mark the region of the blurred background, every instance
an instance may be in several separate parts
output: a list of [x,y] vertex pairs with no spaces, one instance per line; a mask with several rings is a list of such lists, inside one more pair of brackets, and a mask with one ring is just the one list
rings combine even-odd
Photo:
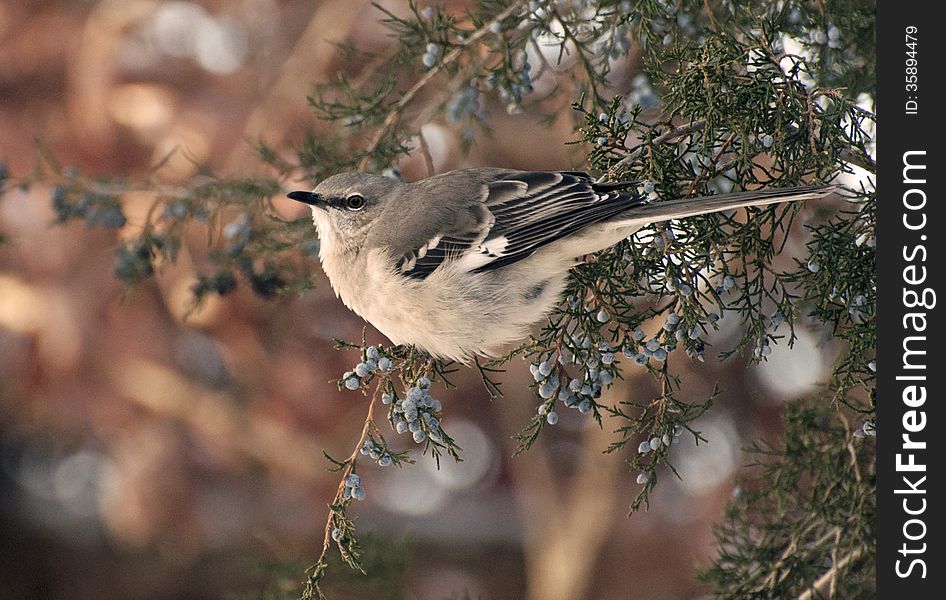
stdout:
[[[356,393],[339,393],[332,382],[359,360],[354,353],[333,351],[333,338],[360,340],[365,323],[336,300],[321,274],[313,290],[293,298],[263,301],[244,289],[189,311],[194,264],[206,250],[206,232],[195,232],[177,261],[127,295],[113,275],[115,239],[134,236],[150,200],[127,197],[129,222],[118,232],[72,224],[57,227],[48,188],[38,184],[25,191],[12,189],[0,203],[0,389],[0,598],[137,599],[259,597],[275,576],[288,598],[321,547],[326,510],[338,484],[321,453],[347,457],[360,432],[367,399]],[[497,599],[672,599],[701,597],[696,571],[715,551],[711,530],[735,488],[736,473],[748,461],[740,448],[756,438],[777,439],[781,402],[809,392],[825,375],[834,349],[803,329],[793,351],[778,345],[766,364],[748,370],[740,359],[679,362],[685,392],[702,401],[720,381],[724,393],[698,428],[710,442],[699,447],[682,437],[673,458],[683,480],[663,476],[648,511],[625,517],[638,487],[620,455],[602,455],[613,435],[568,410],[528,453],[512,459],[513,436],[535,413],[527,364],[515,360],[503,376],[505,397],[491,402],[475,373],[463,368],[453,377],[458,389],[437,393],[444,402],[445,427],[464,450],[464,463],[445,462],[440,470],[428,458],[404,469],[361,467],[367,498],[352,509],[362,532],[371,532],[383,555],[399,558],[379,585],[348,584],[335,568],[326,587],[337,598]],[[0,0],[0,158],[14,174],[29,174],[42,153],[88,173],[143,177],[163,159],[162,182],[183,183],[205,162],[229,176],[262,171],[249,142],[261,137],[278,148],[298,141],[305,126],[318,128],[306,101],[314,83],[334,77],[342,66],[334,43],[346,40],[380,50],[390,43],[376,8],[361,0],[208,0],[197,2],[140,0]],[[553,123],[495,109],[494,132],[465,156],[453,131],[434,120],[423,129],[437,171],[475,164],[540,169],[580,167],[566,103]],[[658,393],[645,371],[629,368],[615,395],[647,402]],[[633,54],[610,75],[616,90],[627,91],[637,71]],[[718,348],[734,337],[735,319],[724,319],[710,342]],[[419,155],[399,165],[409,180],[426,174]],[[277,199],[274,210],[296,218],[303,208]],[[785,255],[797,254],[805,239],[799,229]],[[390,0],[381,3],[393,12],[405,11],[404,3]],[[369,342],[385,340],[369,327]],[[288,564],[277,577],[271,564]]]

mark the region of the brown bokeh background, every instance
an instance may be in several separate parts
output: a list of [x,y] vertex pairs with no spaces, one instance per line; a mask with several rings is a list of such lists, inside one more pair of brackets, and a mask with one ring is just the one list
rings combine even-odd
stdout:
[[[338,483],[321,454],[347,455],[357,438],[367,402],[357,393],[338,393],[331,381],[358,361],[353,353],[332,351],[333,338],[359,339],[365,324],[338,302],[320,274],[313,290],[298,297],[263,302],[244,288],[189,312],[194,267],[206,259],[206,231],[194,230],[178,261],[127,295],[112,274],[116,240],[136,235],[151,199],[131,192],[125,199],[129,222],[119,233],[77,225],[55,226],[49,187],[39,183],[26,191],[11,187],[0,204],[0,355],[0,598],[214,598],[261,589],[260,563],[312,560],[318,555],[328,503]],[[713,557],[712,523],[720,518],[745,457],[739,448],[758,437],[776,438],[781,401],[812,390],[834,351],[804,330],[794,352],[779,346],[765,365],[747,370],[741,360],[678,361],[686,395],[702,401],[719,381],[725,391],[700,426],[708,445],[682,441],[673,452],[683,480],[663,476],[648,511],[626,518],[626,508],[639,489],[621,456],[600,454],[614,435],[569,410],[530,452],[512,459],[513,436],[536,409],[525,364],[515,360],[503,376],[505,397],[491,402],[473,372],[462,368],[454,377],[459,389],[441,392],[446,428],[465,450],[466,461],[437,468],[426,458],[405,469],[360,468],[369,498],[352,509],[360,527],[387,542],[411,539],[407,567],[395,582],[404,598],[439,599],[469,591],[471,599],[694,599],[703,593],[694,573]],[[371,4],[355,0],[207,0],[200,2],[137,0],[0,0],[0,158],[15,175],[28,175],[39,160],[41,146],[62,165],[76,165],[85,173],[141,177],[168,155],[159,177],[169,185],[188,181],[202,161],[229,176],[264,172],[248,141],[262,138],[279,148],[290,147],[306,126],[320,128],[305,100],[313,85],[346,68],[332,43],[345,40],[380,51],[392,45]],[[570,145],[573,123],[565,96],[542,107],[560,115],[550,124],[492,107],[494,134],[464,156],[456,130],[435,116],[423,129],[437,170],[484,164],[538,169],[581,167],[581,149]],[[647,374],[630,366],[611,398],[649,400],[657,392]],[[611,83],[626,92],[635,73],[634,56],[616,66]],[[717,349],[735,336],[736,320],[728,317],[711,340]],[[424,176],[424,159],[413,155],[399,165],[408,178]],[[299,217],[301,208],[276,199],[276,211]],[[798,234],[785,252],[800,253],[804,239]],[[385,7],[404,12],[403,2],[387,0]],[[362,589],[358,598],[390,597]],[[369,341],[385,341],[369,327]]]

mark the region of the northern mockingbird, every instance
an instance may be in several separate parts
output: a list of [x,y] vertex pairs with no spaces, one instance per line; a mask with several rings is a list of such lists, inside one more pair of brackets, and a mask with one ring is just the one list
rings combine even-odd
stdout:
[[743,207],[820,198],[834,191],[833,185],[772,189],[652,202],[635,188],[635,183],[597,183],[583,172],[527,172],[494,168],[469,168],[437,175],[408,184],[383,176],[361,173],[340,174],[325,179],[310,192],[294,191],[287,196],[310,206],[320,239],[320,260],[335,292],[348,307],[371,323],[394,343],[415,345],[434,356],[466,362],[475,355],[494,356],[507,344],[520,339],[559,302],[570,270],[582,256],[610,247],[650,223]]

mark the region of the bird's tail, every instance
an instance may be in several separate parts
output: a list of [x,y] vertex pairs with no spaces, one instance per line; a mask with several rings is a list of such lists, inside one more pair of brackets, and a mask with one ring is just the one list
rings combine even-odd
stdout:
[[644,225],[650,223],[699,215],[745,207],[819,199],[837,191],[838,185],[813,185],[788,188],[772,188],[707,196],[658,201],[636,205],[616,217],[613,222],[619,226],[630,225]]

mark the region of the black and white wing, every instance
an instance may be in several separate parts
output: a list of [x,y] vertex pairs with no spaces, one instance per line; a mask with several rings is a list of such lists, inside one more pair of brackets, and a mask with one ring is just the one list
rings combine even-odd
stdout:
[[470,272],[482,272],[502,267],[526,258],[544,246],[576,233],[589,226],[610,219],[634,206],[646,203],[645,196],[619,192],[634,185],[626,182],[601,184],[593,182],[587,174],[575,172],[512,172],[487,184],[476,222],[460,230],[436,235],[418,248],[407,253],[397,264],[404,276],[421,279],[425,278],[446,262],[456,261],[457,266]]

